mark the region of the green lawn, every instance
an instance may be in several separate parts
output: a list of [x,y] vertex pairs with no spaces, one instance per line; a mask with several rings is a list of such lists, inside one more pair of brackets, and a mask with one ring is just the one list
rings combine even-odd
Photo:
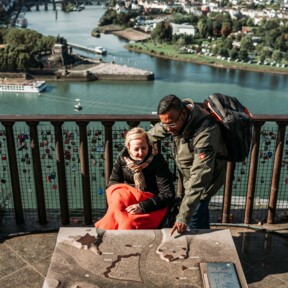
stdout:
[[286,66],[285,68],[267,65],[258,65],[255,63],[244,63],[232,61],[223,60],[219,59],[215,56],[208,56],[201,54],[184,54],[179,52],[179,46],[164,43],[162,44],[150,42],[138,42],[128,45],[127,48],[138,52],[143,53],[154,55],[158,57],[162,57],[176,60],[181,61],[185,61],[190,62],[207,65],[229,68],[238,69],[242,69],[263,72],[270,72],[288,74],[288,69]]

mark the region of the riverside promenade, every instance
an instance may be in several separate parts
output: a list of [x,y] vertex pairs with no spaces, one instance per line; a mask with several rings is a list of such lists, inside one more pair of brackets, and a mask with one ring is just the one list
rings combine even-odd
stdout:
[[85,63],[69,67],[63,67],[56,69],[46,69],[37,70],[29,69],[28,72],[29,76],[25,76],[25,73],[0,73],[0,77],[8,77],[12,78],[27,77],[30,79],[40,80],[67,81],[94,81],[98,80],[121,81],[149,81],[154,80],[154,74],[152,71],[144,70],[114,63],[110,63],[104,62],[98,59],[92,62],[89,58],[85,59],[83,56],[83,60],[88,60]]
[[65,68],[58,69],[58,80],[78,80],[83,81],[104,80],[135,81],[133,80],[145,81],[154,80],[154,73],[150,71],[127,66],[114,63],[110,63],[104,62],[98,60],[93,63],[86,64],[82,64],[69,68]]

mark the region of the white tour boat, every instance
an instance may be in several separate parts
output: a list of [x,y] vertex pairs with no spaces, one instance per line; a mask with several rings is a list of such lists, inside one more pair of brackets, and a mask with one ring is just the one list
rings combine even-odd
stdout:
[[39,93],[45,89],[46,87],[46,82],[44,81],[22,80],[24,79],[6,79],[8,78],[2,79],[0,77],[0,92],[7,92],[26,93]]
[[95,49],[94,49],[97,54],[102,54],[100,55],[107,54],[107,50],[105,48],[98,46],[100,47],[95,47]]

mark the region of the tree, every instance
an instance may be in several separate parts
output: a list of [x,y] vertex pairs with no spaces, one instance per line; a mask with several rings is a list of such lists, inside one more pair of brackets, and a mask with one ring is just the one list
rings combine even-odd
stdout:
[[249,36],[245,36],[243,37],[242,38],[240,44],[241,45],[241,49],[249,51],[252,51],[254,48],[252,41],[252,38]]
[[180,37],[177,41],[177,45],[180,47],[186,45],[186,43],[184,38]]
[[217,56],[219,49],[216,45],[212,47],[212,52],[215,56],[216,54]]
[[232,31],[232,24],[229,22],[223,22],[222,24],[221,31],[221,35],[226,38]]
[[228,57],[229,55],[229,54],[228,50],[222,47],[219,51],[219,55],[224,57]]
[[233,26],[232,24],[233,30],[232,28],[233,32],[237,32],[242,30],[242,21],[237,19],[233,21]]
[[[16,64],[17,66],[17,70],[24,71],[28,67],[33,67],[35,62],[32,60],[30,56],[29,53],[20,53],[17,58]],[[31,64],[31,59],[32,61],[32,63]]]
[[[4,50],[1,50],[1,58],[0,71],[9,71],[13,72],[18,71],[24,71],[28,68],[33,68],[38,66],[37,61],[35,58],[36,52],[47,49],[51,49],[55,42],[56,42],[56,38],[51,36],[44,36],[37,32],[33,30],[27,29],[18,29],[10,28],[5,30],[5,32],[1,31],[2,33],[3,40],[6,45]],[[58,39],[60,41],[67,42],[66,39],[59,36]]]
[[207,22],[206,20],[208,19],[204,18],[202,18],[198,21],[197,26],[197,28],[199,32],[201,38],[204,38],[206,34],[207,28]]
[[279,27],[279,21],[274,19],[270,20],[270,19],[266,21],[264,25],[263,25],[265,30],[268,31],[273,30]]
[[278,50],[274,50],[274,52],[272,54],[272,59],[276,62],[280,62],[282,59],[282,53]]
[[265,61],[266,57],[265,53],[261,53],[260,58],[259,56],[259,61],[262,63]]
[[152,39],[161,42],[167,42],[167,43],[171,42],[172,38],[172,34],[173,30],[171,25],[169,21],[160,21],[162,22],[157,23],[156,28],[152,31],[151,36]]
[[281,34],[281,35],[277,37],[275,41],[274,48],[279,50],[283,52],[287,52],[288,50],[288,41],[286,39],[285,34]]
[[247,61],[248,59],[248,55],[249,57],[248,51],[246,49],[242,49],[242,47],[239,52],[239,59],[243,61]]
[[218,20],[214,20],[213,23],[213,36],[217,37],[221,35],[221,33],[222,23],[217,19]]
[[112,24],[115,18],[116,19],[117,17],[117,13],[116,11],[111,9],[107,9],[103,16],[100,18],[99,23],[100,26]]
[[229,55],[232,60],[236,60],[234,59],[238,58],[238,51],[235,49],[231,49]]

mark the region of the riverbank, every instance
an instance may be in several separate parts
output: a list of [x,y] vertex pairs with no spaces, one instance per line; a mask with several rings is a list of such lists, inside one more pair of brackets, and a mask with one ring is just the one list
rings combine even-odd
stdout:
[[100,26],[94,29],[101,33],[108,34],[112,34],[125,39],[129,41],[143,41],[147,40],[151,38],[151,35],[147,33],[133,29],[134,28],[125,28],[119,25],[109,24],[111,25]]
[[130,43],[124,46],[127,50],[142,53],[156,57],[178,61],[194,63],[194,64],[205,65],[218,68],[229,69],[234,69],[265,73],[284,74],[288,75],[288,67],[279,67],[268,65],[258,65],[255,63],[245,63],[218,59],[214,56],[209,56],[201,54],[186,54],[178,52],[178,46],[176,47],[172,45],[165,44],[161,45],[157,44],[156,46],[152,41],[149,41],[152,35],[130,28],[124,28],[118,25],[107,25],[105,26],[99,26],[98,28],[100,32],[105,33],[110,33],[117,36],[133,42],[135,41],[135,43]]
[[288,75],[288,67],[283,67],[285,68],[280,67],[265,65],[261,65],[237,62],[233,61],[228,61],[215,58],[217,57],[208,56],[200,54],[181,54],[171,45],[155,45],[151,42],[146,43],[142,42],[136,42],[138,43],[129,44],[124,47],[130,51],[142,53],[156,57],[173,60],[192,63],[201,65],[205,65],[218,68],[229,69],[234,69],[250,71],[257,72],[269,73],[280,74]]

